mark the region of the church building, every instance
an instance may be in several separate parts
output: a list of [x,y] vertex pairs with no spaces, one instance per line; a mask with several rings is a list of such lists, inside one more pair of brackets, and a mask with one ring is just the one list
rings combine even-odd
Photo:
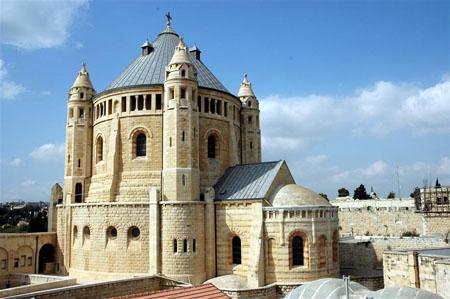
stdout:
[[152,42],[144,41],[137,58],[103,91],[97,93],[84,63],[68,93],[64,187],[57,184],[52,189],[51,227],[57,234],[57,257],[56,272],[90,280],[146,274],[159,274],[196,285],[209,281],[235,288],[257,288],[274,283],[299,283],[339,275],[338,232],[338,209],[313,191],[296,184],[285,160],[262,162],[259,101],[246,74],[236,95],[229,91],[204,64],[202,52],[197,46],[190,47],[172,27],[170,17],[166,27]]

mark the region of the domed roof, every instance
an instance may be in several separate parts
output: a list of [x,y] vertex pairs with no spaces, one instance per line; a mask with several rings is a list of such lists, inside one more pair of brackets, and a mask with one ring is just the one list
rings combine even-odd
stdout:
[[90,79],[89,74],[86,68],[86,64],[84,62],[72,86],[72,88],[79,87],[85,87],[94,89],[92,83]]
[[[332,299],[338,299],[342,298],[345,294],[345,284],[342,279],[332,278],[325,278],[306,283],[292,290],[284,299],[325,299],[323,298]],[[368,291],[368,289],[358,283],[351,281],[349,284],[349,288],[350,294],[362,294]]]
[[285,207],[308,206],[331,206],[331,204],[324,198],[313,191],[302,186],[294,184],[288,184],[279,189],[273,197],[272,204],[273,207]]
[[[332,278],[325,278],[306,283],[292,290],[284,299],[339,299],[345,297],[345,283],[342,279]],[[356,296],[350,296],[351,298],[355,297],[360,298],[387,299],[408,299],[412,298],[419,299],[439,299],[443,297],[425,290],[407,287],[394,287],[383,289],[376,291],[371,291],[360,284],[350,280],[349,285],[349,291],[350,295],[358,295]]]
[[[160,85],[164,83],[165,77],[165,68],[169,63],[171,59],[174,55],[175,49],[179,43],[180,39],[178,34],[168,25],[164,31],[160,33],[156,39],[150,44],[154,47],[148,55],[141,55],[134,60],[108,87],[105,91],[135,86],[148,85]],[[197,57],[195,52],[189,52],[190,58],[197,72],[197,78],[199,86],[230,93],[223,85]]]
[[220,276],[207,280],[204,284],[210,283],[220,289],[236,290],[239,289],[247,289],[248,287],[246,278],[238,275],[232,274],[230,275],[226,275]]
[[238,96],[241,97],[255,97],[255,95],[252,89],[251,82],[248,80],[247,75],[245,73],[243,81],[238,92]]

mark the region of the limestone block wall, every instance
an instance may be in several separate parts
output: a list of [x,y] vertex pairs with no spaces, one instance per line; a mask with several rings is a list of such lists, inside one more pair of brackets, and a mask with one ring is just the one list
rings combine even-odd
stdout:
[[161,273],[167,276],[194,284],[200,284],[206,280],[205,263],[205,234],[204,230],[205,212],[204,202],[167,202],[161,201]]
[[[216,202],[216,228],[217,276],[232,274],[237,274],[246,277],[249,269],[249,255],[252,254],[249,250],[250,246],[252,223],[252,216],[249,212],[252,208],[252,201],[235,201],[233,202]],[[241,241],[241,257],[242,263],[238,265],[232,264],[232,245],[231,241],[234,236],[238,236]]]
[[447,239],[450,239],[450,213],[443,213],[441,214],[422,214],[423,218],[423,229],[425,235],[439,235]]
[[414,211],[412,208],[404,207],[379,207],[364,206],[366,207],[354,208],[339,208],[339,223],[341,235],[353,235],[384,236],[400,236],[406,232],[415,232],[421,235],[423,234],[422,227],[422,216]]
[[[149,203],[99,203],[97,204],[80,204],[71,206],[71,221],[69,225],[70,233],[67,237],[70,248],[65,262],[70,268],[86,271],[97,272],[134,273],[147,273],[149,268]],[[114,227],[117,233],[111,233]],[[70,261],[66,260],[70,255]]]
[[450,259],[445,260],[435,261],[436,277],[436,290],[438,294],[442,296],[446,299],[450,299]]
[[424,237],[405,237],[401,238],[395,237],[384,238],[380,237],[359,237],[357,238],[342,238],[340,242],[340,266],[342,274],[370,277],[380,275],[383,268],[383,253],[387,251],[398,250],[410,250],[419,248],[423,249],[430,248],[435,248],[450,247],[442,238]]
[[[333,234],[337,237],[338,223],[336,208],[323,209],[319,208],[294,208],[290,208],[282,209],[265,207],[264,209],[266,259],[266,284],[277,282],[288,282],[309,281],[320,278],[327,277],[336,277],[339,272],[339,261],[336,255],[333,258]],[[304,240],[305,249],[304,254],[305,261],[304,266],[292,266],[291,240],[294,235],[300,235]],[[338,240],[336,238],[335,245],[336,249]],[[323,244],[318,240],[324,239]]]

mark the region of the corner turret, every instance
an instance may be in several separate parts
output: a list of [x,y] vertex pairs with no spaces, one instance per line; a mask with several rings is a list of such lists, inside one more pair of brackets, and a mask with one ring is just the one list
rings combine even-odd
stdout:
[[72,86],[69,91],[66,133],[65,173],[64,182],[64,193],[63,204],[79,203],[84,202],[86,190],[85,182],[91,175],[92,136],[93,114],[93,104],[92,100],[95,95],[95,91],[84,62]]
[[248,79],[246,74],[245,74],[238,93],[238,96],[242,103],[241,118],[242,151],[242,163],[244,164],[261,162],[261,136],[259,118],[260,111],[259,110],[259,103],[253,91],[251,83]]

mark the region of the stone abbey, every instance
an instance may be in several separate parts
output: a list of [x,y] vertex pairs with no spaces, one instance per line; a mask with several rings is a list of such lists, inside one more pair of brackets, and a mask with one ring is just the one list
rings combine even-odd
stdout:
[[172,28],[169,20],[166,27],[153,42],[146,41],[141,47],[141,53],[106,90],[97,93],[84,64],[69,91],[64,178],[64,186],[55,185],[52,190],[51,225],[57,236],[57,257],[56,272],[87,279],[97,279],[145,274],[157,274],[198,285],[208,280],[222,281],[229,286],[257,288],[274,283],[298,283],[326,277],[335,277],[339,274],[338,233],[338,210],[316,193],[296,184],[285,161],[262,162],[259,102],[246,75],[236,96],[228,91],[203,63],[198,47],[189,48],[183,40]]

